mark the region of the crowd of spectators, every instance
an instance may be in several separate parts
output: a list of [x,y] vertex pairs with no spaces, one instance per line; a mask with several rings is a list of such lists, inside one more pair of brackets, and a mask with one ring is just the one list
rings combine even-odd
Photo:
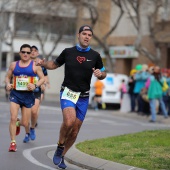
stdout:
[[150,116],[151,114],[151,118],[150,122],[155,122],[156,120],[156,115],[158,114],[162,114],[166,119],[170,113],[170,69],[162,68],[162,69],[158,66],[151,64],[152,65],[142,64],[137,64],[135,68],[131,70],[128,83],[129,88],[128,92],[130,97],[131,109],[130,113],[131,112],[135,112],[140,115],[145,115]]

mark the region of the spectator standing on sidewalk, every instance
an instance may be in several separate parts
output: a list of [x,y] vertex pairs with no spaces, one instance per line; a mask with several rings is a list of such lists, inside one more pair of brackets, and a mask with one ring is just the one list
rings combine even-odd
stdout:
[[[169,115],[170,104],[170,100],[169,91],[170,93],[169,89],[169,87],[167,90],[163,92],[163,100],[168,113]],[[170,81],[169,83],[170,79],[168,77],[168,69],[162,69],[162,74],[163,80],[167,82],[168,86],[170,87]]]
[[160,67],[156,66],[155,66],[153,70],[153,74],[149,77],[146,83],[148,85],[146,86],[148,89],[148,95],[150,107],[151,113],[151,118],[150,122],[155,122],[156,120],[156,100],[158,100],[161,108],[162,112],[163,113],[165,118],[168,118],[167,109],[166,111],[165,105],[163,101],[163,96],[162,85],[160,84],[163,84],[163,79],[160,72]]
[[132,69],[130,73],[130,76],[128,82],[129,90],[128,91],[130,98],[131,109],[130,112],[135,112],[136,103],[135,102],[135,96],[134,92],[135,82],[134,75],[135,77],[136,70],[134,69]]
[[105,103],[102,102],[102,95],[104,87],[105,87],[103,82],[101,80],[97,79],[94,85],[95,91],[94,102],[95,100],[96,105],[94,109],[97,110],[98,110],[98,106],[101,105],[104,110],[106,107]]
[[145,86],[146,81],[150,75],[148,71],[148,66],[145,64],[141,65],[137,65],[136,67],[136,70],[138,70],[134,77],[135,79],[135,85],[134,90],[135,98],[137,101],[138,108],[137,113],[140,115],[144,114],[143,113],[143,101],[140,94],[141,91]]
[[59,137],[58,146],[55,152],[53,159],[54,164],[59,166],[59,168],[64,169],[67,167],[64,162],[64,156],[69,149],[74,143],[76,139],[85,117],[88,107],[90,86],[92,74],[102,81],[106,76],[105,68],[104,68],[100,54],[92,49],[89,45],[93,35],[92,27],[85,25],[80,27],[78,34],[78,44],[73,47],[64,49],[57,59],[54,61],[49,61],[41,60],[37,61],[37,65],[41,65],[48,69],[55,69],[65,64],[65,73],[64,80],[61,87],[60,100],[63,117],[63,121],[60,129],[60,133]]
[[120,93],[121,93],[120,100],[120,104],[122,104],[123,97],[126,92],[127,94],[127,89],[126,84],[124,79],[122,79],[119,89]]
[[[7,90],[11,90],[10,95],[10,112],[11,114],[9,128],[10,133],[11,141],[9,149],[9,152],[16,152],[17,148],[15,137],[19,134],[20,130],[20,125],[27,127],[29,123],[31,114],[31,108],[34,104],[35,103],[35,99],[33,91],[42,84],[44,83],[44,78],[41,67],[35,65],[34,61],[31,60],[31,46],[27,44],[23,44],[20,48],[20,50],[19,54],[21,59],[10,64],[8,71],[6,75],[5,80]],[[17,120],[18,114],[19,108],[23,108],[21,110],[22,118],[20,122],[18,118]],[[38,75],[40,79],[36,82],[36,75]],[[10,81],[13,76],[13,84],[10,83]]]
[[168,69],[167,72],[168,73],[167,76],[167,83],[169,87],[167,94],[168,96],[168,104],[167,109],[169,117],[170,115],[170,69]]

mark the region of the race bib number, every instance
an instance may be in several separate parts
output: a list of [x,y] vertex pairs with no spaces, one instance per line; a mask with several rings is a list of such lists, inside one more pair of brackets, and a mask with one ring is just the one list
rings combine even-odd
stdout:
[[29,84],[27,83],[31,83],[36,84],[37,80],[38,81],[37,77],[31,77],[27,76],[29,77],[25,76],[15,76],[14,79],[14,84],[13,82],[14,86],[14,89],[21,91],[28,91],[27,85]]
[[28,90],[27,86],[29,82],[29,79],[27,78],[20,77],[16,77],[16,90]]
[[65,87],[64,91],[63,91],[61,99],[64,99],[69,100],[76,104],[79,98],[80,94],[80,92],[75,92],[66,87]]

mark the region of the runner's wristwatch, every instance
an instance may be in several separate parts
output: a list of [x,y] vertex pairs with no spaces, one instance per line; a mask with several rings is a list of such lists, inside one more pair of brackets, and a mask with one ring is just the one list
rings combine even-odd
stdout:
[[35,88],[38,88],[37,84],[35,84]]

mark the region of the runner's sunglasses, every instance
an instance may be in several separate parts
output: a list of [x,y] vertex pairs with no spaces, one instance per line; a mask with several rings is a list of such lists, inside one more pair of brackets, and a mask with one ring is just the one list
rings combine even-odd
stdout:
[[28,53],[26,54],[31,54],[31,52],[21,51],[22,54]]

